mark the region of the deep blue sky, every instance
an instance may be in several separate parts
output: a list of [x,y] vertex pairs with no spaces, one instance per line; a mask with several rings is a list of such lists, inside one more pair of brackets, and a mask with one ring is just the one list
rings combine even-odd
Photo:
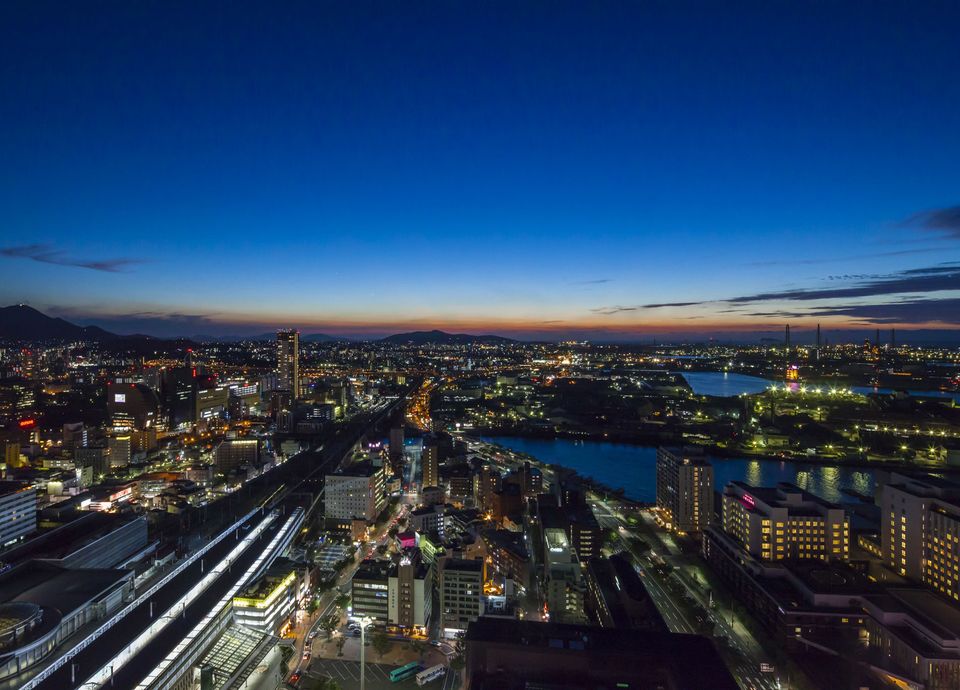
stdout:
[[26,303],[76,321],[157,334],[238,333],[292,324],[308,331],[378,333],[430,325],[456,330],[626,338],[659,333],[779,330],[787,318],[799,327],[940,327],[960,322],[960,268],[942,265],[960,258],[960,11],[955,3],[623,3],[105,2],[43,3],[28,0],[0,4],[0,301]]

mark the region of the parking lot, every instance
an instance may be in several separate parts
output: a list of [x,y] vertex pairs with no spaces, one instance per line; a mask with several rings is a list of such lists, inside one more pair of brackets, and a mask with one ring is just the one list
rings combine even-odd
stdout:
[[[311,662],[309,670],[311,674],[321,675],[330,677],[337,681],[343,690],[357,690],[360,686],[360,673],[359,662],[334,659],[315,659]],[[398,666],[370,663],[366,663],[366,687],[370,690],[386,690],[390,689],[411,690],[418,687],[413,677],[397,683],[391,683],[389,673]],[[456,675],[448,672],[445,677],[423,686],[435,690],[453,690],[455,686],[454,682]]]

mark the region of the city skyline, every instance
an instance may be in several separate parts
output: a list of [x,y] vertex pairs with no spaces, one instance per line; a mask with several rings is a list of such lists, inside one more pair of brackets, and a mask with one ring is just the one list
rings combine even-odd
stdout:
[[960,104],[953,8],[884,6],[863,14],[855,7],[713,9],[705,6],[515,5],[491,12],[432,4],[400,10],[359,3],[345,6],[292,5],[285,15],[264,9],[232,14],[213,6],[59,8],[53,17],[35,4],[3,7],[0,80],[4,91],[0,205],[5,220],[0,245],[0,304],[24,303],[80,324],[158,336],[251,335],[282,327],[361,338],[429,328],[542,340],[588,338],[600,341],[778,337],[788,321],[803,343],[817,326],[846,338],[896,328],[900,339],[956,340],[960,313],[960,212],[956,107]]

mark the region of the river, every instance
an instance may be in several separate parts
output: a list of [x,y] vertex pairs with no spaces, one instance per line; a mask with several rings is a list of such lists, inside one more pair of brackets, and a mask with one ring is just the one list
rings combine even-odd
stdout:
[[[742,394],[753,394],[763,392],[772,385],[783,385],[783,382],[777,382],[758,377],[728,372],[681,372],[695,394],[723,397],[730,397]],[[950,399],[960,402],[960,393],[937,390],[909,390],[904,391],[911,395],[916,396]],[[865,386],[854,386],[849,389],[862,395],[895,393],[897,389]]]
[[[560,439],[550,440],[500,436],[494,437],[482,437],[484,441],[501,445],[514,451],[528,454],[543,462],[565,466],[613,488],[623,488],[628,498],[648,502],[656,501],[656,447],[603,442]],[[708,455],[714,467],[715,488],[720,489],[729,481],[740,480],[756,486],[771,486],[782,481],[791,482],[829,501],[841,502],[847,499],[841,490],[848,489],[867,495],[873,495],[875,483],[874,472],[869,469],[831,466],[798,462],[714,457]]]

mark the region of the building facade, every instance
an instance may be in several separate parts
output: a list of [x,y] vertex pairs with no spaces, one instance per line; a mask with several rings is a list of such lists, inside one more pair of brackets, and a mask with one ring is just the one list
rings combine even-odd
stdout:
[[764,561],[790,559],[812,559],[845,561],[849,559],[850,533],[849,516],[841,506],[827,502],[791,484],[783,483],[773,488],[753,487],[743,482],[735,481],[725,487],[722,498],[722,528],[724,533],[736,541],[751,556]]
[[714,484],[713,469],[707,459],[686,453],[683,449],[659,447],[657,453],[657,475],[656,479],[657,505],[662,519],[668,528],[681,533],[697,534],[709,525],[712,520],[714,508]]
[[279,330],[277,334],[277,385],[280,390],[288,391],[295,400],[300,397],[299,346],[299,332],[295,330]]

